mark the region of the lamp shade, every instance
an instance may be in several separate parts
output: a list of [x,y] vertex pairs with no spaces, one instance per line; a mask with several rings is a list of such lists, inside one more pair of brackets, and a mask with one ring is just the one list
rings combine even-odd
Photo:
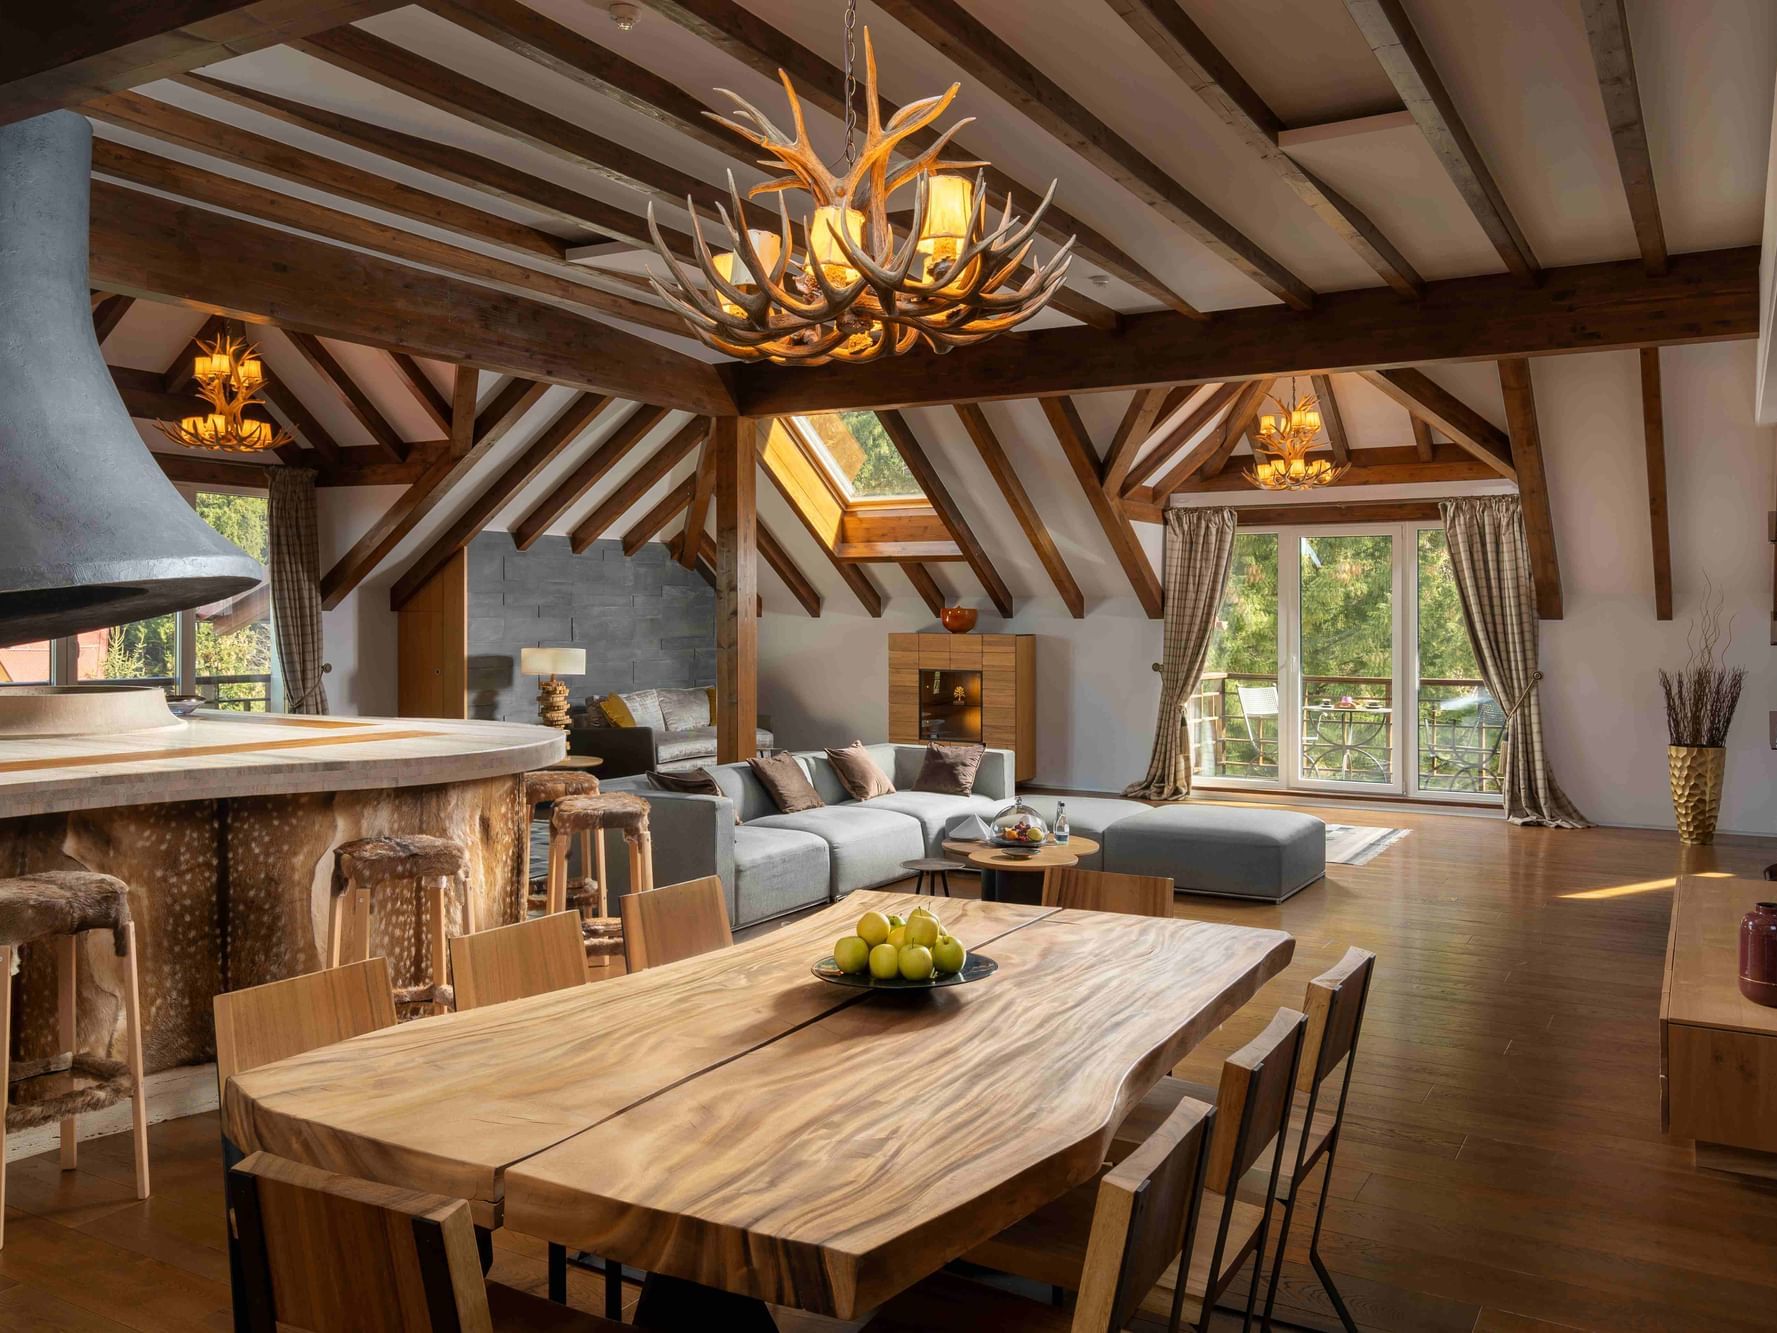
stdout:
[[549,675],[579,675],[585,672],[586,658],[585,649],[566,647],[523,647],[521,651],[520,669],[523,674],[536,676]]

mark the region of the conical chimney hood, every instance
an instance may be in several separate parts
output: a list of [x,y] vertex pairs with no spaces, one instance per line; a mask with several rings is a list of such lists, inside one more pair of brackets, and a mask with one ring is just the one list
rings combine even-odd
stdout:
[[112,626],[231,597],[263,581],[262,567],[205,524],[166,479],[137,432],[112,382],[94,334],[87,280],[91,130],[84,116],[61,110],[0,128],[0,646]]

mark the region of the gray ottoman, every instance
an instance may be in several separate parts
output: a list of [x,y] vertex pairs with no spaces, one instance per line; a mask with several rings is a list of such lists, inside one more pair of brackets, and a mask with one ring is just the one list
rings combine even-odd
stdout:
[[[1148,812],[1149,807],[1142,803],[1130,800],[1102,797],[1064,797],[1025,795],[1020,798],[1040,814],[1047,824],[1053,825],[1057,805],[1065,802],[1071,832],[1104,844],[1106,832],[1112,825]],[[1102,852],[1080,857],[1079,866],[1088,869],[1115,869],[1105,862]]]
[[1103,868],[1110,871],[1170,877],[1179,891],[1282,901],[1322,877],[1325,869],[1325,824],[1318,818],[1290,811],[1172,803],[1115,821],[1104,833]]

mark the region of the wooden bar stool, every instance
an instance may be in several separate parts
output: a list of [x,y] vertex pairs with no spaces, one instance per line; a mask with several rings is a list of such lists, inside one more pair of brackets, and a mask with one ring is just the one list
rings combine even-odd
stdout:
[[[570,841],[575,835],[591,842],[591,863],[596,867],[595,900],[582,911],[582,930],[587,962],[591,966],[609,966],[623,955],[622,923],[611,912],[603,831],[613,828],[622,832],[627,846],[630,892],[642,892],[654,887],[648,801],[629,793],[602,793],[595,795],[564,796],[553,804],[550,822],[550,855],[547,913],[554,914],[567,908],[567,855]],[[582,858],[587,861],[586,841],[582,841]]]
[[[599,779],[587,772],[553,769],[532,771],[523,775],[524,818],[520,833],[523,856],[521,883],[524,888],[527,910],[532,907],[547,910],[547,895],[537,900],[531,897],[532,865],[530,830],[539,806],[548,805],[569,796],[597,795],[600,791]],[[602,884],[605,876],[602,844],[595,851],[591,834],[588,830],[581,839],[582,873],[590,880]]]
[[[413,883],[427,904],[430,975],[425,984],[395,988],[397,1004],[428,1005],[440,1013],[455,1006],[448,980],[447,936],[452,892],[466,914],[469,863],[465,847],[453,840],[425,835],[371,836],[344,843],[335,849],[329,924],[328,967],[365,960],[370,955],[371,921],[376,893],[388,886]],[[346,942],[348,915],[351,921],[350,942]]]
[[[59,1121],[61,1130],[60,1167],[71,1171],[77,1165],[77,1115],[101,1110],[127,1097],[131,1100],[137,1198],[150,1196],[137,959],[126,884],[112,876],[85,871],[51,871],[0,880],[0,1107],[0,1215],[3,1219],[5,1134]],[[76,1027],[78,936],[96,930],[111,930],[116,955],[123,960],[126,1060],[121,1062],[77,1049]],[[11,1064],[12,969],[19,947],[54,938],[58,941],[58,1054],[47,1059]]]

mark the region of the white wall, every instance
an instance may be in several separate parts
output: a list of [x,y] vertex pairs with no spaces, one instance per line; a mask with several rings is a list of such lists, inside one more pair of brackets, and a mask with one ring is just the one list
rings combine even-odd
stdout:
[[[381,572],[345,598],[337,608],[323,613],[323,660],[332,666],[325,682],[330,710],[336,714],[394,716],[398,705],[396,616],[389,608],[389,585],[394,575],[387,563]],[[327,570],[403,492],[401,486],[325,487],[317,490],[318,541],[321,570]]]

